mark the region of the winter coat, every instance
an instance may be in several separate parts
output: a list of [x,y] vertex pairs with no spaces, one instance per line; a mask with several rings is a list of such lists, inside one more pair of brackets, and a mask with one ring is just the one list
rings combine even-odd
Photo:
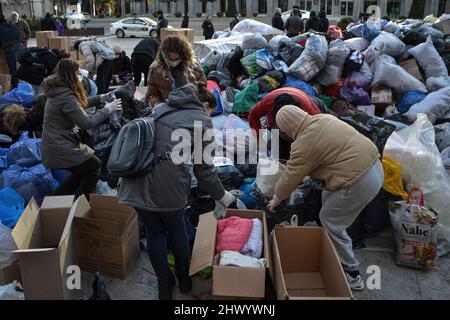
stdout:
[[12,25],[14,25],[19,33],[20,37],[23,40],[21,41],[26,41],[30,39],[31,35],[31,32],[28,24],[26,21],[19,19],[17,23],[12,23]]
[[4,24],[0,24],[0,48],[5,50],[11,48],[16,47],[22,43],[22,39],[20,37],[19,33],[15,27],[11,24],[7,23],[2,23]]
[[202,25],[203,33],[204,36],[211,39],[215,32],[214,27],[211,21],[205,20],[204,21]]
[[[191,177],[188,166],[184,164],[176,165],[171,159],[164,156],[168,152],[172,151],[172,147],[177,144],[171,142],[172,129],[163,123],[169,123],[175,127],[185,129],[189,132],[192,143],[194,136],[194,121],[201,121],[203,134],[205,130],[213,128],[211,119],[205,112],[201,103],[196,96],[197,87],[193,85],[187,85],[173,91],[170,95],[167,104],[162,104],[154,111],[158,117],[172,110],[177,110],[156,121],[155,138],[155,161],[150,172],[142,176],[134,178],[123,178],[119,187],[120,203],[147,211],[174,211],[186,208],[188,196],[191,190]],[[208,164],[204,163],[193,165],[193,171],[201,189],[208,193],[214,200],[219,200],[224,196],[225,191],[212,164]],[[202,152],[210,142],[205,140],[202,144]],[[194,143],[190,150],[194,151]]]
[[181,28],[188,28],[189,22],[189,17],[188,15],[184,15],[182,21]]
[[109,118],[109,111],[106,109],[100,109],[94,115],[88,116],[78,102],[72,90],[67,85],[51,76],[44,81],[43,88],[47,98],[45,107],[41,148],[42,162],[46,168],[62,169],[69,168],[81,165],[94,154],[94,151],[87,146],[81,143],[74,131],[75,125],[82,130],[91,129]]
[[55,21],[49,16],[50,17],[45,17],[45,18],[41,20],[41,30],[44,31],[56,31],[57,29]]
[[320,31],[321,27],[321,20],[316,15],[315,17],[311,17],[306,24],[306,26],[305,31],[307,32],[311,30],[311,29],[315,31]]
[[329,20],[326,18],[320,18],[321,22],[321,23],[320,27],[318,31],[325,33],[328,31],[329,25]]
[[379,158],[377,147],[367,138],[350,126],[332,115],[324,114],[311,116],[294,106],[288,106],[281,109],[277,114],[276,121],[279,128],[295,141],[291,145],[291,154],[285,171],[276,184],[275,193],[281,200],[287,199],[295,189],[303,180],[307,176],[325,181],[325,190],[332,191],[350,187],[366,174]]
[[16,73],[16,77],[21,80],[29,83],[35,85],[40,85],[46,77],[52,74],[57,64],[61,60],[57,49],[51,50],[46,49],[48,48],[34,48],[36,47],[27,49],[27,57],[38,57],[29,62],[27,58],[20,65]]
[[[165,101],[169,96],[170,93],[173,89],[173,79],[165,79],[161,74],[156,71],[157,65],[157,61],[154,61],[150,67],[147,80],[148,86],[145,100],[150,108],[152,108],[158,104]],[[189,83],[203,82],[207,83],[206,77],[201,67],[198,63],[193,70],[193,75],[194,77],[187,79],[183,77],[180,82],[180,87],[185,85]]]
[[257,132],[261,129],[261,125],[260,118],[266,116],[268,121],[268,128],[273,128],[275,125],[275,116],[273,111],[273,107],[275,100],[279,95],[284,94],[288,94],[298,101],[302,109],[309,114],[313,115],[321,113],[319,109],[310,97],[299,89],[291,88],[287,87],[274,90],[268,94],[261,100],[250,110],[248,119],[251,128]]
[[79,45],[79,51],[85,58],[85,64],[84,68],[91,73],[95,73],[98,68],[104,60],[114,60],[118,57],[108,46],[103,43],[90,40],[86,41],[82,41]]
[[285,30],[284,25],[283,18],[282,20],[281,14],[277,13],[276,12],[272,18],[272,27],[276,28],[282,31],[284,31]]
[[132,69],[131,66],[131,59],[127,56],[125,51],[122,51],[114,61],[113,72],[113,74],[128,73],[130,73]]
[[288,18],[285,25],[286,32],[288,37],[292,37],[298,35],[303,32],[304,24],[302,18],[299,16],[295,16],[293,15]]
[[152,62],[156,57],[156,55],[160,45],[160,41],[156,39],[151,38],[147,38],[140,41],[135,47],[132,53],[131,57],[133,58],[133,55],[138,54],[142,54],[146,55],[152,59]]
[[164,17],[163,17],[158,20],[156,28],[157,33],[157,37],[160,38],[160,35],[161,29],[169,27],[168,26],[168,20]]

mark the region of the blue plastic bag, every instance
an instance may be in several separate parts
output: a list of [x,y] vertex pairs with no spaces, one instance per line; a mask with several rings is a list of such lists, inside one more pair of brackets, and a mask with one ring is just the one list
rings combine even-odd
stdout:
[[24,107],[30,107],[34,99],[33,90],[30,84],[26,83],[20,83],[18,87],[6,93],[0,97],[0,105],[7,104],[18,104]]
[[9,149],[5,148],[0,148],[0,172],[8,168],[7,160],[7,156]]
[[71,176],[71,172],[66,170],[60,169],[52,169],[51,171],[52,175],[55,179],[57,182],[61,183],[67,179],[67,178]]
[[404,113],[408,112],[412,105],[416,103],[420,102],[426,98],[427,94],[422,92],[414,91],[409,91],[404,94],[401,99],[397,108],[399,112],[403,114]]
[[213,88],[212,91],[215,97],[217,106],[215,110],[211,115],[212,116],[216,116],[222,114],[224,110],[222,104],[221,95],[219,91],[215,88]]
[[368,22],[364,23],[363,28],[362,26],[361,33],[363,38],[369,41],[371,41],[375,38],[381,33],[381,29],[380,27],[375,21],[369,20]]
[[53,177],[50,170],[48,170],[41,164],[40,164],[30,168],[27,168],[15,165],[11,166],[1,174],[0,185],[3,188],[8,187],[14,189],[18,194],[22,196],[27,203],[33,196],[38,204],[42,203],[44,196],[51,195],[59,184]]
[[371,105],[371,99],[369,95],[363,88],[357,87],[349,88],[351,87],[344,87],[346,86],[342,87],[339,93],[339,96],[344,99],[348,101],[352,104],[356,106],[366,106]]
[[41,162],[41,152],[40,145],[41,139],[33,138],[28,138],[28,132],[23,132],[18,142],[15,143],[11,146],[7,156],[8,165],[17,165],[25,167],[31,167],[36,165]]
[[316,92],[313,86],[308,83],[301,80],[291,75],[287,75],[285,82],[282,85],[282,87],[290,87],[298,89],[302,91],[308,95],[313,97],[316,96]]
[[256,201],[252,195],[252,191],[253,187],[256,183],[256,179],[254,178],[246,178],[240,187],[239,190],[241,190],[243,194],[242,195],[239,199],[246,205],[247,209],[255,209],[256,205]]
[[11,229],[14,228],[22,213],[24,209],[25,202],[23,198],[14,190],[10,188],[5,188],[0,191],[0,222]]

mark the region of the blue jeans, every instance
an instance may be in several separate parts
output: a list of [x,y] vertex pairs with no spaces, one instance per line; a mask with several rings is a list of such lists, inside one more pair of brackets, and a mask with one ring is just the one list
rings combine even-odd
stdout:
[[170,212],[152,212],[136,209],[145,227],[147,242],[147,247],[150,260],[158,278],[167,278],[171,272],[168,264],[167,255],[167,239],[169,240],[169,244],[175,259],[175,270],[182,270],[189,267],[189,243],[184,220],[184,209]]

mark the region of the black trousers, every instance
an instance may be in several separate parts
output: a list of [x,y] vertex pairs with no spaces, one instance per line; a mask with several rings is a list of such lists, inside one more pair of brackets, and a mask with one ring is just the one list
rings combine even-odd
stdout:
[[155,60],[145,54],[137,53],[132,55],[131,64],[132,62],[132,68],[134,79],[135,85],[139,87],[141,80],[141,75],[143,72],[144,76],[144,85],[147,86],[147,82],[148,72],[150,66],[153,62]]
[[113,74],[114,65],[114,61],[110,60],[104,60],[100,65],[97,70],[97,77],[95,82],[97,86],[98,90],[98,95],[103,94],[108,92],[111,80],[112,80]]
[[95,191],[97,182],[98,182],[100,175],[101,168],[102,162],[95,156],[93,156],[80,165],[75,167],[64,169],[69,171],[73,174],[62,182],[59,187],[55,190],[54,195],[71,195],[75,194],[77,197],[83,193],[89,201],[89,194]]

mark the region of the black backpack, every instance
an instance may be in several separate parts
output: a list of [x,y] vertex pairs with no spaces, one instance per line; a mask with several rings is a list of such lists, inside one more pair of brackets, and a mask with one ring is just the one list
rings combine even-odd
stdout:
[[[122,126],[112,147],[110,155],[107,164],[107,169],[111,176],[126,177],[135,177],[143,175],[149,172],[152,168],[154,157],[155,120],[161,118],[178,110],[174,109],[159,116],[152,116],[135,119]],[[170,125],[165,123],[165,125]]]

